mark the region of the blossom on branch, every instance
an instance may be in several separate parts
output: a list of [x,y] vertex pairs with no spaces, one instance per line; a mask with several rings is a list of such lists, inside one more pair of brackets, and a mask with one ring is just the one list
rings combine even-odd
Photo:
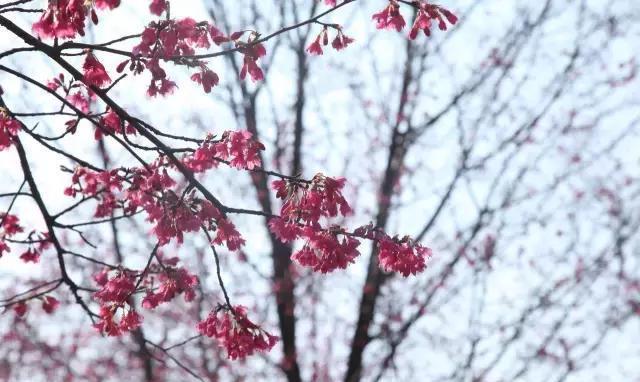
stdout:
[[101,87],[111,82],[111,79],[106,71],[105,67],[99,62],[93,53],[89,51],[86,56],[83,66],[84,76],[84,80],[87,85],[92,85],[97,87]]
[[100,9],[114,9],[120,5],[120,0],[97,0],[90,2],[83,0],[49,0],[47,8],[37,22],[33,24],[32,28],[34,33],[42,39],[51,38],[71,39],[77,35],[84,36],[85,21],[89,13],[94,24],[98,24],[98,17],[95,11],[94,7]]
[[278,342],[278,337],[270,334],[251,321],[247,317],[247,308],[240,305],[233,307],[219,305],[216,309],[210,312],[208,316],[197,324],[197,330],[202,334],[208,337],[214,338],[219,342],[220,346],[226,349],[228,358],[232,360],[243,359],[253,354],[257,351],[268,351]]
[[15,119],[10,116],[0,107],[0,151],[2,151],[13,145],[14,140],[18,133],[21,128],[21,124]]
[[430,29],[432,24],[432,20],[437,20],[439,29],[443,31],[447,29],[447,25],[445,19],[452,25],[457,24],[457,17],[447,9],[439,6],[421,1],[419,4],[419,8],[413,25],[410,32],[409,36],[412,40],[416,38],[421,29],[426,36],[432,35]]
[[373,15],[372,19],[376,21],[376,29],[394,29],[399,32],[403,29],[406,23],[403,17],[400,12],[400,6],[396,0],[389,0],[389,4],[381,11]]

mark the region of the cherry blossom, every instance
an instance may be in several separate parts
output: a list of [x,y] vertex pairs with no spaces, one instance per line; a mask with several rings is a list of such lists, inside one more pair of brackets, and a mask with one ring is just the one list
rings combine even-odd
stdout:
[[1,258],[4,252],[10,252],[11,250],[9,246],[5,240],[10,238],[19,233],[23,232],[23,227],[19,223],[19,218],[15,215],[4,213],[0,213],[0,256]]
[[349,264],[353,263],[360,254],[357,249],[360,243],[357,239],[346,235],[337,227],[327,230],[315,230],[310,227],[305,227],[301,235],[307,239],[302,249],[293,254],[292,259],[297,261],[301,265],[312,268],[313,271],[324,273],[332,272],[337,269],[346,269]]
[[421,1],[419,4],[419,8],[413,25],[410,32],[409,36],[412,40],[416,38],[421,29],[426,36],[431,36],[430,26],[431,27],[432,20],[438,20],[438,28],[443,31],[447,29],[445,18],[450,24],[454,25],[457,21],[457,17],[448,10],[439,6]]
[[159,276],[160,286],[155,290],[149,290],[144,298],[142,302],[142,306],[149,309],[156,308],[159,304],[171,301],[178,295],[183,294],[185,301],[190,302],[195,298],[195,293],[194,289],[198,283],[198,278],[194,275],[190,274],[185,268],[164,268]]
[[247,318],[247,308],[239,305],[232,308],[220,305],[208,315],[208,316],[197,324],[197,328],[200,333],[208,337],[214,338],[219,342],[220,346],[226,349],[228,358],[232,360],[243,359],[257,351],[268,351],[277,343],[278,337],[272,335],[262,329]]
[[2,151],[13,145],[14,138],[16,137],[18,133],[21,128],[21,124],[15,119],[11,117],[4,111],[0,107],[0,151]]
[[23,317],[26,313],[28,309],[28,307],[25,301],[21,301],[13,305],[13,309],[15,313],[18,317]]
[[383,238],[378,241],[378,257],[381,268],[387,271],[393,271],[401,273],[405,277],[422,272],[426,267],[426,258],[431,256],[431,249],[413,242],[413,240],[406,236],[399,240],[396,238]]
[[53,314],[58,308],[60,304],[60,302],[55,298],[51,296],[44,296],[42,300],[42,309],[48,314]]
[[105,67],[100,63],[92,52],[88,52],[86,56],[85,61],[83,65],[84,75],[84,80],[87,85],[92,85],[97,87],[101,87],[111,82],[111,79],[106,71]]
[[375,13],[371,18],[376,21],[376,29],[394,29],[399,32],[403,29],[406,23],[403,17],[400,13],[400,6],[396,0],[389,0],[389,4],[381,11],[379,13]]

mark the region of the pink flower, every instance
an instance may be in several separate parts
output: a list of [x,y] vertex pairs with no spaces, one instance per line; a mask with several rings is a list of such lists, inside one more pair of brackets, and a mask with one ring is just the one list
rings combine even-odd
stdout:
[[152,0],[150,6],[149,4],[149,9],[152,14],[159,16],[166,11],[167,7],[167,1],[165,0]]
[[129,123],[123,124],[118,114],[111,109],[108,109],[107,113],[99,119],[101,128],[96,128],[94,135],[94,139],[98,140],[102,139],[105,133],[116,134],[129,134],[136,135],[137,133],[136,129]]
[[113,9],[119,6],[121,1],[119,0],[94,0],[94,2],[95,6],[99,9]]
[[44,311],[48,314],[50,314],[54,313],[57,308],[59,307],[60,303],[57,299],[51,296],[45,296],[42,301],[42,307]]
[[453,25],[457,23],[457,17],[452,13],[446,9],[443,8],[436,5],[421,2],[413,25],[409,35],[412,40],[416,38],[420,30],[428,37],[431,33],[430,28],[433,20],[437,20],[439,29],[445,31],[447,28],[445,17],[449,23]]
[[431,249],[422,246],[414,242],[410,238],[405,237],[401,240],[394,239],[386,237],[379,240],[378,245],[378,257],[381,268],[386,271],[395,271],[401,273],[405,278],[411,274],[415,275],[423,271],[426,267],[425,258],[431,256]]
[[[72,179],[73,185],[65,190],[65,195],[74,196],[79,192],[86,196],[93,197],[99,202],[94,215],[97,217],[103,217],[110,216],[113,211],[119,206],[118,201],[114,192],[122,189],[123,178],[118,175],[118,170],[96,172],[79,166],[74,172]],[[119,122],[113,120],[114,116],[108,113],[102,121],[106,130],[113,124],[117,124],[119,129]],[[102,137],[102,131],[96,130],[95,137]]]
[[92,326],[100,332],[106,334],[109,336],[119,336],[122,332],[117,322],[116,324],[114,315],[117,308],[116,306],[104,306],[104,305],[100,307],[100,314],[99,312],[100,319],[97,323]]
[[21,124],[15,119],[11,117],[3,111],[0,111],[0,151],[2,151],[9,147],[13,145],[14,140],[18,133],[21,128]]
[[85,94],[81,91],[75,91],[65,98],[66,100],[82,112],[86,114],[89,113],[90,107],[91,97],[87,94]]
[[345,48],[355,40],[343,34],[342,30],[339,30],[337,35],[332,42],[332,47],[337,50],[341,50]]
[[99,291],[94,294],[94,297],[104,304],[110,302],[120,305],[125,304],[132,293],[133,293],[135,288],[134,277],[129,275],[123,271],[118,271],[114,277],[109,278]]
[[376,21],[376,29],[394,29],[399,32],[403,29],[406,24],[404,19],[399,11],[400,7],[396,0],[389,0],[388,6],[384,8],[381,12],[375,14],[371,17]]
[[238,250],[245,244],[245,240],[241,236],[239,232],[236,229],[233,223],[226,219],[221,217],[222,218],[217,219],[217,225],[216,236],[214,240],[213,239],[213,244],[221,244],[225,242],[228,249],[232,251]]
[[78,34],[84,36],[85,19],[87,14],[87,9],[84,4],[84,0],[58,0],[56,1],[48,1],[48,7],[39,20],[39,21],[33,24],[32,28],[35,34],[44,39],[57,37],[62,39],[73,38]]
[[[344,234],[334,227],[328,231],[322,230],[317,231],[307,226],[302,232],[301,236],[307,239],[304,247],[293,255],[292,259],[296,261],[303,266],[309,267],[316,272],[326,273],[331,272],[337,269],[346,269],[349,264],[353,263],[360,254],[357,248],[360,242],[354,238]],[[342,238],[338,238],[341,234]]]
[[18,317],[23,317],[26,313],[28,309],[27,305],[24,300],[19,302],[13,305],[13,309],[15,313]]
[[322,55],[323,53],[322,47],[320,41],[320,34],[314,41],[314,42],[310,44],[307,48],[307,52],[313,55]]
[[289,180],[279,180],[273,182],[273,187],[277,190],[276,197],[284,200],[281,210],[281,216],[290,218],[296,221],[301,221],[310,226],[318,226],[320,217],[334,217],[339,214],[346,216],[351,213],[351,209],[347,201],[343,196],[341,191],[347,181],[343,178],[330,178],[320,173],[315,175],[311,182],[307,184],[301,182]]
[[87,85],[93,85],[97,87],[102,87],[102,86],[111,82],[110,78],[106,71],[105,67],[99,62],[93,53],[88,52],[86,56],[85,61],[83,65],[84,75],[84,80]]
[[40,258],[40,253],[35,250],[35,249],[30,247],[24,252],[20,255],[20,259],[26,263],[30,262],[34,263],[38,263]]
[[220,161],[224,161],[235,168],[252,170],[257,167],[261,166],[261,151],[264,150],[264,145],[260,142],[252,138],[252,134],[245,130],[240,131],[225,131],[219,141],[215,142],[209,138],[203,142],[201,146],[191,155],[184,158],[184,163],[191,169],[196,172],[203,172],[209,169],[217,167]]
[[206,93],[210,93],[213,87],[218,85],[219,79],[218,75],[214,72],[208,69],[203,69],[200,73],[196,73],[191,76],[191,80],[199,84],[201,84],[205,92]]
[[298,237],[300,233],[300,229],[297,224],[293,223],[281,218],[274,218],[270,219],[268,224],[271,232],[274,233],[277,238],[284,243],[290,242],[294,240]]
[[161,285],[154,291],[148,291],[142,302],[142,306],[148,309],[156,308],[159,304],[173,300],[178,294],[184,294],[185,301],[189,302],[193,300],[195,296],[194,288],[198,285],[198,278],[190,273],[184,268],[169,268],[160,275]]
[[246,46],[239,50],[244,54],[243,65],[240,72],[240,78],[245,79],[248,72],[254,82],[259,81],[264,79],[264,75],[262,70],[257,63],[258,59],[266,55],[266,50],[262,44],[259,43],[247,46]]
[[228,358],[232,360],[239,359],[243,359],[257,351],[268,351],[278,342],[278,337],[272,335],[262,329],[247,318],[247,308],[243,306],[238,306],[231,308],[227,306],[219,306],[209,314],[207,318],[197,324],[197,330],[202,334],[217,340],[221,346],[226,349]]
[[120,331],[125,332],[131,331],[136,329],[140,327],[142,323],[142,318],[134,309],[130,309],[127,313],[123,315],[120,321],[119,326]]

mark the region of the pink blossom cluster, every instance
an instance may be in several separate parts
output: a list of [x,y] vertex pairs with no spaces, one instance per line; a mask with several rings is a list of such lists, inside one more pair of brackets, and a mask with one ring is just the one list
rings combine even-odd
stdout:
[[[9,246],[9,242],[15,235],[24,231],[24,229],[19,223],[19,218],[15,215],[4,213],[0,213],[0,258],[5,252],[7,253],[11,252],[11,247]],[[48,248],[51,244],[48,233],[36,233],[36,231],[32,231],[28,236],[28,248],[18,257],[26,263],[30,262],[35,263],[39,262],[41,253]]]
[[406,277],[422,272],[426,267],[426,259],[432,257],[432,250],[424,246],[407,236],[401,238],[397,236],[391,237],[383,231],[374,227],[372,223],[358,228],[354,231],[354,235],[371,240],[375,241],[377,246],[378,259],[380,267],[387,272],[397,272]]
[[207,93],[218,84],[219,79],[216,73],[209,69],[204,61],[186,58],[174,59],[180,56],[191,56],[195,54],[197,48],[209,48],[212,42],[218,45],[228,40],[216,27],[205,21],[197,22],[190,17],[178,20],[162,20],[151,22],[143,31],[140,43],[133,48],[132,53],[135,57],[121,63],[117,68],[118,73],[123,71],[127,63],[131,63],[129,69],[137,74],[141,73],[145,68],[149,71],[152,77],[147,93],[150,96],[171,94],[177,85],[168,79],[165,70],[161,66],[159,61],[163,60],[198,68],[199,72],[192,75],[191,79],[200,84]]
[[445,19],[452,25],[457,24],[457,17],[447,9],[434,4],[429,4],[423,1],[419,2],[419,8],[413,25],[409,35],[410,39],[415,39],[420,31],[422,31],[426,37],[431,35],[430,29],[432,25],[432,21],[435,20],[438,22],[438,28],[442,31],[447,30],[447,24]]
[[317,173],[309,183],[293,179],[273,181],[273,186],[276,191],[276,197],[283,200],[280,217],[271,219],[269,223],[270,230],[283,242],[290,242],[299,237],[305,239],[305,245],[291,257],[302,265],[323,273],[330,272],[339,268],[344,269],[360,255],[357,249],[359,241],[347,235],[345,230],[337,226],[333,226],[328,229],[322,229],[320,219],[335,217],[339,214],[346,216],[351,213],[351,208],[342,194],[342,190],[346,182],[345,178],[333,178]]
[[[94,92],[82,83],[77,83],[72,80],[66,87],[64,83],[65,79],[64,74],[60,73],[60,74],[47,82],[47,86],[51,91],[56,92],[61,89],[66,101],[75,107],[83,113],[88,114],[90,110],[90,103],[97,98]],[[74,134],[77,123],[77,119],[73,119],[66,122],[68,129]],[[96,77],[94,74],[89,74],[89,78]],[[92,81],[97,81],[97,78],[93,78]]]
[[239,169],[246,169],[250,170],[261,166],[260,154],[264,147],[262,143],[254,139],[249,131],[244,130],[242,131],[227,131],[223,133],[220,140],[215,141],[212,137],[208,137],[192,155],[185,157],[184,162],[186,166],[195,172],[203,172],[209,169],[217,167],[220,161],[224,161]]
[[137,329],[142,324],[142,317],[138,314],[130,303],[130,297],[136,290],[135,278],[133,274],[124,270],[117,270],[114,275],[106,270],[102,271],[93,278],[102,288],[93,295],[100,303],[100,320],[93,326],[100,332],[110,336],[118,336],[126,332]]
[[137,133],[134,127],[129,123],[123,123],[118,114],[111,109],[108,109],[105,115],[99,118],[100,128],[96,128],[94,135],[94,139],[98,140],[102,139],[105,134],[120,134],[122,135],[127,134],[132,135],[136,135]]
[[[60,303],[55,297],[46,295],[40,298],[42,310],[47,314],[53,314],[59,307]],[[29,309],[28,300],[23,300],[13,304],[12,308],[17,317],[24,317],[28,310]]]
[[21,128],[21,124],[15,119],[10,116],[6,113],[0,108],[0,152],[8,148],[13,145],[14,140],[18,133]]
[[353,263],[360,254],[357,248],[360,244],[359,240],[345,234],[343,230],[338,227],[333,227],[327,230],[317,230],[307,226],[301,230],[301,236],[305,237],[306,241],[302,249],[292,255],[292,259],[298,262],[300,265],[311,268],[315,272],[327,273],[337,269],[346,269],[349,264]]
[[94,54],[91,51],[87,52],[83,66],[83,72],[84,80],[85,84],[100,87],[110,83],[111,79],[106,71],[105,67],[98,60]]
[[160,285],[155,289],[148,289],[147,293],[142,302],[143,307],[149,309],[154,309],[159,305],[170,301],[180,294],[184,295],[184,300],[188,302],[192,301],[195,297],[195,292],[194,288],[198,285],[198,277],[190,273],[184,268],[163,267],[158,278]]
[[241,359],[253,354],[257,351],[268,351],[278,342],[278,337],[272,335],[267,332],[255,324],[247,318],[247,308],[239,305],[234,307],[219,305],[216,309],[210,312],[208,316],[197,324],[197,330],[202,334],[209,337],[214,338],[219,342],[220,346],[226,349],[228,358],[232,360]]
[[[409,34],[410,39],[415,39],[421,30],[427,36],[432,35],[430,30],[433,20],[438,21],[438,28],[443,31],[447,29],[447,24],[444,19],[452,25],[457,24],[457,17],[450,11],[438,5],[428,3],[422,0],[414,2],[417,9],[416,18]],[[400,3],[396,0],[389,0],[389,4],[381,11],[373,15],[372,18],[376,23],[377,29],[394,29],[399,32],[405,27],[406,23],[404,18],[400,12]]]
[[257,34],[252,33],[246,43],[238,41],[243,32],[237,32],[231,35],[232,40],[236,41],[236,46],[240,48],[240,51],[243,55],[243,65],[240,72],[240,78],[244,80],[248,73],[253,82],[264,80],[264,74],[258,63],[258,60],[266,55],[266,50],[263,44],[255,42]]
[[148,221],[154,223],[153,232],[158,238],[160,245],[165,245],[175,238],[182,244],[185,232],[195,232],[203,228],[217,232],[211,244],[224,244],[231,250],[238,250],[245,242],[233,224],[211,202],[197,198],[192,192],[180,195],[174,190],[176,183],[168,173],[169,166],[166,159],[160,158],[146,168],[140,168],[127,170],[117,169],[106,171],[95,171],[81,167],[76,169],[72,178],[72,185],[65,190],[65,195],[76,196],[79,192],[86,197],[92,197],[98,200],[95,217],[103,217],[110,216],[116,208],[122,208],[124,212],[130,214],[142,209],[146,212]]
[[11,249],[8,244],[6,240],[19,233],[23,232],[23,227],[19,223],[19,218],[15,215],[4,213],[0,213],[0,258],[6,252],[11,252]]
[[87,197],[95,198],[98,202],[94,216],[99,217],[106,217],[111,215],[118,206],[118,200],[114,192],[122,190],[123,186],[123,179],[118,173],[118,169],[107,171],[95,171],[82,167],[77,167],[72,176],[72,186],[68,187],[64,190],[65,195],[74,197],[79,193]]
[[40,233],[36,234],[33,230],[29,235],[28,240],[32,241],[29,245],[27,249],[20,255],[20,259],[26,263],[38,263],[40,259],[41,254],[47,249],[51,246],[50,236],[48,232],[44,233]]
[[408,237],[391,237],[381,230],[370,225],[360,227],[352,233],[341,227],[335,225],[324,229],[319,221],[340,215],[346,216],[352,212],[342,193],[345,183],[345,178],[330,178],[318,173],[309,183],[296,179],[283,179],[272,182],[277,197],[283,200],[280,217],[270,219],[269,228],[277,238],[284,242],[290,242],[299,238],[305,239],[303,247],[292,255],[293,260],[317,272],[326,273],[339,269],[344,269],[359,256],[358,247],[362,238],[376,242],[380,267],[386,271],[400,272],[405,277],[419,273],[426,268],[426,258],[431,257],[431,250]]
[[42,38],[59,38],[68,39],[76,37],[76,35],[84,36],[84,30],[87,17],[89,14],[94,24],[98,24],[98,17],[95,9],[114,9],[120,5],[120,0],[96,0],[88,2],[84,0],[49,0],[47,8],[38,21],[34,24],[32,28],[35,34]]
[[[327,46],[329,43],[328,28],[326,25],[310,45],[306,48],[307,52],[313,55],[323,55],[323,50],[322,46]],[[339,51],[345,48],[355,40],[349,37],[344,34],[341,27],[335,26],[337,33],[335,37],[332,41],[331,46],[335,49]]]

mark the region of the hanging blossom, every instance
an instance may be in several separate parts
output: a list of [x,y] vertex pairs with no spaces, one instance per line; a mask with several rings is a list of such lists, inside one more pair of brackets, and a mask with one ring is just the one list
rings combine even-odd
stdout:
[[[421,0],[413,2],[413,6],[417,8],[417,13],[413,25],[409,34],[409,39],[415,39],[421,30],[427,36],[431,35],[431,27],[434,20],[438,22],[438,28],[443,31],[447,29],[447,21],[452,25],[457,24],[457,17],[450,11],[440,6]],[[381,11],[373,15],[372,19],[376,21],[376,27],[379,29],[394,29],[399,32],[405,27],[406,23],[400,11],[400,3],[396,0],[389,0],[389,4]]]
[[380,267],[385,271],[401,273],[404,277],[421,272],[426,268],[426,258],[431,257],[431,250],[408,237],[391,237],[371,224],[357,228],[352,233],[341,227],[334,225],[324,229],[319,221],[340,215],[347,216],[352,212],[342,193],[346,180],[342,178],[330,178],[318,173],[309,183],[298,179],[286,179],[274,181],[272,186],[276,191],[276,197],[283,200],[280,216],[269,221],[269,230],[281,241],[290,242],[299,238],[304,240],[303,247],[291,256],[294,261],[317,272],[326,273],[339,269],[344,269],[360,255],[358,248],[361,239],[373,240],[377,246]]
[[305,243],[302,248],[293,254],[292,259],[304,266],[309,267],[315,271],[325,273],[340,269],[344,269],[360,255],[356,248],[361,244],[358,240],[347,235],[345,230],[337,226],[333,226],[328,229],[323,229],[319,219],[335,217],[339,214],[346,216],[351,213],[351,208],[341,193],[346,181],[344,178],[331,178],[318,173],[309,183],[294,179],[273,181],[273,186],[276,191],[276,197],[283,200],[281,211],[281,216],[270,220],[269,225],[270,230],[283,242],[289,242],[299,237],[305,239]]
[[401,237],[397,236],[391,237],[381,230],[371,224],[359,227],[354,231],[354,235],[374,241],[376,244],[379,264],[382,269],[388,272],[397,272],[406,277],[422,272],[426,267],[426,259],[432,257],[432,250],[415,241],[408,236]]
[[15,215],[4,213],[0,213],[0,258],[6,252],[10,252],[11,250],[8,244],[7,240],[19,233],[23,232],[23,227],[19,223],[19,218]]
[[208,68],[206,62],[193,58],[188,58],[196,53],[196,49],[201,48],[208,49],[212,42],[217,45],[229,40],[216,27],[205,21],[197,22],[191,18],[177,20],[171,19],[151,22],[142,33],[140,43],[132,49],[133,58],[120,63],[116,70],[121,73],[129,62],[129,70],[135,74],[139,74],[146,69],[151,75],[151,82],[147,91],[148,96],[164,95],[171,94],[176,87],[176,83],[168,79],[165,71],[159,62],[164,61],[171,61],[175,64],[188,66],[194,68],[199,68],[199,72],[191,76],[192,81],[199,83],[207,93],[218,84],[219,79],[217,74]]
[[46,296],[42,298],[42,309],[48,314],[53,314],[58,308],[60,304],[60,302],[55,298],[51,296]]
[[234,307],[219,305],[216,309],[210,312],[208,316],[197,324],[197,330],[202,334],[215,339],[219,342],[220,346],[226,349],[228,358],[232,360],[243,359],[253,354],[257,351],[269,351],[277,342],[279,338],[270,334],[251,321],[247,317],[247,308],[243,306],[238,305]]
[[78,193],[88,197],[95,198],[98,202],[94,216],[99,218],[104,217],[111,216],[113,212],[119,205],[116,192],[122,190],[123,186],[124,176],[121,176],[118,169],[107,171],[95,171],[82,167],[77,167],[72,176],[72,185],[64,190],[65,195],[75,197]]
[[324,174],[319,173],[314,176],[310,182],[290,179],[286,180],[278,180],[273,182],[272,186],[276,191],[276,197],[283,200],[283,204],[281,208],[281,217],[289,221],[296,221],[306,225],[318,228],[320,227],[319,220],[322,217],[335,217],[339,214],[347,216],[352,212],[351,208],[342,194],[342,190],[346,182],[346,178],[333,178],[325,176]]
[[209,135],[194,153],[185,157],[183,161],[188,168],[195,172],[203,172],[212,168],[216,168],[223,161],[236,168],[250,170],[261,166],[260,154],[264,149],[264,145],[260,142],[254,139],[251,133],[245,130],[240,131],[225,131],[219,140],[214,140],[213,136]]
[[15,119],[10,116],[4,109],[0,108],[0,152],[8,148],[14,144],[14,140],[18,133],[21,128],[21,124]]
[[[47,82],[47,88],[54,92],[58,92],[62,88],[62,93],[65,98],[65,100],[85,114],[89,114],[91,102],[97,98],[96,94],[87,87],[84,83],[71,80],[66,87],[64,83],[64,74],[60,74]],[[92,59],[89,59],[89,64],[85,63],[89,70],[85,75],[85,82],[89,78],[88,85],[92,80],[99,83],[105,80],[99,78],[104,77],[98,73],[101,71],[92,63]],[[70,131],[74,134],[78,119],[73,119],[65,123]]]
[[395,0],[389,0],[389,4],[381,11],[373,15],[372,19],[376,21],[376,29],[394,29],[399,32],[405,27],[406,23],[403,17],[400,12],[400,7],[399,3]]
[[120,5],[120,0],[96,0],[88,2],[84,0],[49,0],[47,8],[37,22],[33,24],[32,28],[35,34],[41,38],[55,38],[70,39],[76,37],[76,35],[84,36],[85,21],[89,14],[94,24],[98,24],[98,17],[95,9],[114,9]]
[[25,301],[20,301],[12,306],[12,308],[17,317],[24,317],[24,316],[28,310],[28,307]]
[[152,14],[159,16],[161,15],[167,10],[168,6],[168,1],[164,0],[152,0],[150,6],[149,4],[149,9]]
[[169,165],[166,158],[161,157],[146,168],[125,169],[116,169],[108,171],[95,171],[81,167],[76,169],[72,178],[72,185],[65,190],[65,194],[72,196],[79,194],[98,200],[95,216],[100,217],[110,216],[116,208],[122,208],[125,214],[132,214],[142,209],[147,213],[147,221],[154,224],[152,230],[159,240],[160,245],[165,245],[175,238],[179,244],[183,243],[185,233],[198,231],[203,227],[208,230],[216,232],[211,244],[226,245],[229,250],[236,250],[243,246],[245,242],[233,223],[229,220],[210,202],[196,197],[194,192],[185,193],[174,190],[176,183],[168,173]]
[[111,82],[111,79],[106,71],[105,67],[98,60],[94,54],[90,51],[88,51],[83,65],[83,70],[84,82],[88,85],[92,85],[97,87],[101,87]]
[[430,29],[432,25],[432,20],[436,20],[438,23],[438,28],[443,31],[447,30],[447,26],[445,19],[452,25],[457,24],[457,18],[453,13],[446,9],[437,5],[427,3],[422,0],[419,4],[419,8],[413,25],[409,35],[410,39],[415,39],[421,29],[426,36],[432,35]]
[[337,269],[346,269],[348,265],[355,262],[355,260],[360,254],[356,248],[360,245],[360,241],[345,234],[344,230],[335,226],[327,230],[316,230],[310,227],[305,227],[301,232],[301,236],[305,237],[306,241],[302,249],[292,255],[292,259],[298,262],[300,265],[311,268],[315,272],[327,273]]
[[323,51],[322,46],[328,45],[329,41],[327,29],[327,26],[324,26],[321,32],[317,36],[313,42],[306,48],[307,52],[313,55],[322,55]]
[[380,265],[382,269],[389,272],[394,271],[399,273],[406,277],[410,275],[415,275],[423,271],[426,267],[426,259],[432,256],[431,249],[413,242],[411,238],[406,236],[398,241],[390,238],[385,238],[378,241],[378,256]]
[[229,38],[234,41],[237,48],[239,48],[239,52],[243,54],[243,65],[240,72],[240,78],[244,80],[248,73],[254,82],[260,81],[264,79],[264,73],[258,64],[258,60],[266,55],[266,50],[263,44],[255,42],[259,39],[259,34],[252,30],[246,42],[240,40],[245,31],[240,32],[234,32]]
[[129,301],[136,288],[135,279],[132,273],[122,270],[117,270],[114,274],[110,275],[108,271],[104,270],[94,277],[94,280],[101,286],[100,290],[94,294],[94,298],[100,303],[100,319],[94,326],[98,331],[109,336],[118,336],[122,334],[138,328],[142,323],[142,318],[135,310]]
[[[328,26],[324,26],[321,32],[317,35],[315,39],[307,48],[307,52],[313,55],[323,55],[323,50],[322,46],[327,46],[329,43],[329,39]],[[355,40],[345,35],[344,34],[341,27],[338,25],[331,25],[331,27],[337,31],[336,37],[332,41],[331,46],[337,50],[341,50],[345,48]]]
[[170,301],[182,293],[186,302],[191,302],[195,297],[195,292],[194,288],[198,285],[198,278],[183,268],[164,267],[159,271],[161,271],[159,278],[160,284],[155,290],[150,288],[147,292],[142,302],[143,307],[149,309],[154,309],[159,305]]
[[354,42],[354,39],[345,35],[340,27],[338,27],[338,32],[336,36],[333,40],[332,43],[332,47],[337,50],[341,50],[345,48],[350,44]]
[[115,134],[124,135],[126,134],[135,135],[138,133],[131,123],[127,122],[125,125],[116,112],[109,108],[104,116],[100,117],[99,122],[99,127],[95,128],[94,137],[97,141],[98,140],[102,139],[105,134]]

